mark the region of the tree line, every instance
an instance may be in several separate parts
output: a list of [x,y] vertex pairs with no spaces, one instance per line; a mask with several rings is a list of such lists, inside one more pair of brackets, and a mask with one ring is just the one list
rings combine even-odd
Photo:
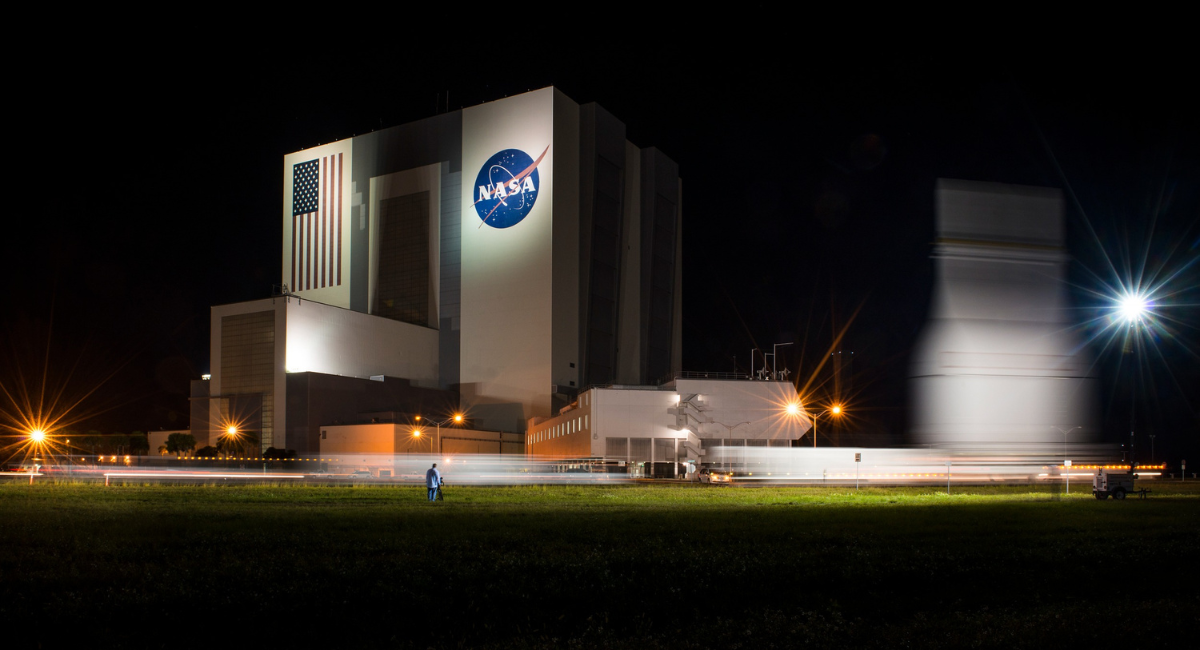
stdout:
[[121,433],[104,433],[94,431],[78,432],[65,431],[56,433],[55,437],[65,443],[72,452],[93,455],[103,454],[108,455],[144,455],[150,453],[147,433],[139,431],[134,431],[127,434]]

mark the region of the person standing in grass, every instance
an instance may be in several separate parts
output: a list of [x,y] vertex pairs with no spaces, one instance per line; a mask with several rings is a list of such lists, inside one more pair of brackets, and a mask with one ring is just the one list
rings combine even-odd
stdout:
[[426,474],[426,482],[428,493],[428,501],[433,502],[436,498],[438,490],[442,482],[442,478],[435,462]]

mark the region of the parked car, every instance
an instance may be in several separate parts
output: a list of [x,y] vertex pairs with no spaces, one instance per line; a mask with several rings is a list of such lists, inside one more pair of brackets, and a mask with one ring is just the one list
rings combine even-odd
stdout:
[[349,475],[349,478],[354,479],[369,479],[374,478],[369,470],[356,470]]
[[714,468],[704,468],[699,471],[698,478],[701,483],[718,484],[728,484],[732,483],[733,475],[731,471]]

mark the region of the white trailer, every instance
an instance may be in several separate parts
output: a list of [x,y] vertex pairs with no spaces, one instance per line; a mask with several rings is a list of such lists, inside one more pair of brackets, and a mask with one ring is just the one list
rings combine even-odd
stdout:
[[1134,476],[1132,471],[1100,469],[1093,478],[1093,494],[1097,500],[1106,500],[1110,495],[1117,500],[1123,500],[1128,492],[1134,492]]

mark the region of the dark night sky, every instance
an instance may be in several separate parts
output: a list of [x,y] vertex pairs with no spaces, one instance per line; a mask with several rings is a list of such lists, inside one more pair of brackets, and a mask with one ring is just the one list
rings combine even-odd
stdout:
[[[99,386],[83,403],[76,428],[108,431],[186,426],[186,382],[208,370],[208,306],[265,297],[279,280],[283,154],[434,114],[437,94],[448,90],[452,109],[554,84],[579,103],[597,101],[627,125],[631,142],[658,147],[679,163],[684,184],[684,369],[726,370],[747,369],[750,348],[792,341],[782,360],[806,378],[855,309],[862,306],[841,347],[855,352],[855,404],[870,426],[898,435],[905,427],[907,357],[929,307],[935,178],[945,177],[1067,188],[1072,297],[1082,323],[1104,304],[1081,289],[1107,277],[1104,255],[1178,269],[1200,256],[1200,124],[1190,93],[1195,84],[1194,56],[1181,49],[1055,52],[916,54],[884,47],[802,51],[747,46],[715,61],[700,48],[650,48],[601,60],[559,46],[521,66],[496,68],[482,51],[405,63],[387,47],[359,54],[382,65],[336,58],[296,66],[272,54],[230,50],[218,59],[182,44],[146,55],[92,51],[71,69],[26,68],[12,82],[30,101],[21,108],[17,178],[19,213],[7,220],[2,251],[11,275],[0,310],[0,373],[6,386],[34,385],[48,366],[48,385],[70,399]],[[1178,335],[1157,341],[1163,357],[1151,360],[1145,399],[1160,448],[1196,455],[1200,433],[1200,312],[1195,306],[1168,309]],[[1128,417],[1126,377],[1115,369],[1121,355],[1096,350],[1106,435],[1116,440]],[[1200,304],[1195,264],[1173,281],[1176,302]]]

